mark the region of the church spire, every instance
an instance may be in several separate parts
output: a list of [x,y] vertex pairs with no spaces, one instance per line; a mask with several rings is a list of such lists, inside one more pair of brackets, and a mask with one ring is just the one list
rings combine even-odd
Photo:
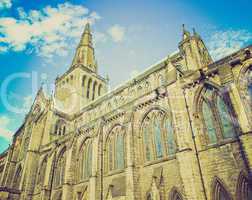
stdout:
[[85,28],[83,33],[81,37],[81,39],[76,51],[75,56],[73,60],[71,68],[72,67],[76,67],[80,65],[81,65],[95,72],[97,71],[97,68],[95,58],[93,45],[92,40],[92,36],[91,32],[90,25],[88,22],[85,26]]

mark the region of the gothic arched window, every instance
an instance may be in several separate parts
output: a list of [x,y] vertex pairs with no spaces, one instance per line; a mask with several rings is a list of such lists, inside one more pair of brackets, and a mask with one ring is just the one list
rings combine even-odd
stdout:
[[217,107],[221,123],[221,125],[223,133],[223,138],[230,138],[235,136],[235,133],[233,123],[227,106],[223,99],[218,95],[217,98]]
[[124,167],[124,147],[125,149],[124,140],[124,134],[121,132],[120,132],[117,134],[115,147],[116,157],[116,168],[119,169],[123,169]]
[[170,193],[169,198],[169,200],[182,200],[183,199],[181,194],[180,194],[174,187]]
[[56,187],[61,186],[64,182],[65,171],[66,159],[66,148],[64,148],[61,152],[56,163],[54,171],[54,186]]
[[214,124],[214,119],[215,121],[214,116],[212,110],[209,104],[205,101],[203,101],[202,109],[203,117],[207,131],[208,135],[208,139],[210,144],[218,142],[217,141],[217,135],[216,130]]
[[66,122],[62,119],[58,119],[55,125],[54,130],[54,134],[57,135],[62,136],[60,135],[65,135],[66,131]]
[[117,125],[119,126],[115,126],[110,132],[108,138],[106,142],[106,154],[107,172],[114,170],[124,169],[125,165],[125,132],[123,128],[124,127]]
[[91,139],[87,139],[83,145],[80,155],[81,155],[80,162],[80,179],[83,180],[87,179],[88,178],[92,175],[92,144]]
[[218,179],[217,178],[214,182],[213,187],[212,200],[231,200],[231,198],[228,192],[227,191]]
[[156,154],[157,158],[162,158],[163,156],[164,150],[162,142],[161,124],[161,119],[157,118],[159,117],[154,117],[153,121],[154,129],[154,137],[156,149]]
[[145,156],[145,160],[148,161],[164,158],[166,156],[172,155],[176,153],[177,149],[176,141],[174,132],[173,130],[171,116],[170,116],[163,111],[161,110],[152,110],[152,111],[148,113],[146,117],[144,119],[142,125],[143,151]]
[[41,163],[40,166],[37,178],[37,185],[43,185],[45,176],[46,169],[47,163],[47,157],[45,157]]
[[202,92],[202,96],[200,106],[201,104],[201,112],[204,126],[206,134],[206,140],[208,144],[214,144],[222,140],[235,137],[235,130],[234,125],[231,114],[231,109],[228,107],[230,106],[226,97],[224,102],[224,97],[215,89],[210,87],[206,87]]
[[96,95],[97,86],[97,82],[95,81],[93,85],[92,98],[92,100],[94,100],[96,96],[95,93]]
[[247,177],[242,173],[241,173],[238,179],[237,190],[237,195],[236,193],[237,199],[242,200],[251,200],[252,198],[252,184],[250,183],[249,182]]
[[166,133],[167,141],[167,150],[169,155],[175,154],[177,150],[177,147],[174,133],[171,120],[169,119],[171,118],[166,117],[165,121],[164,122],[165,129]]
[[82,95],[84,96],[86,94],[85,91],[86,82],[86,78],[85,74],[82,78],[81,87],[82,85]]
[[147,194],[147,196],[146,200],[152,200],[152,196],[149,192],[149,194]]
[[150,130],[150,124],[145,124],[143,128],[143,142],[146,161],[149,161],[153,160],[152,144],[152,140],[150,132],[151,128]]
[[90,92],[91,88],[91,84],[92,82],[91,77],[88,82],[87,89],[87,97],[89,100],[90,94],[91,90]]
[[20,164],[17,168],[13,181],[13,188],[18,189],[19,189],[21,178],[22,168]]

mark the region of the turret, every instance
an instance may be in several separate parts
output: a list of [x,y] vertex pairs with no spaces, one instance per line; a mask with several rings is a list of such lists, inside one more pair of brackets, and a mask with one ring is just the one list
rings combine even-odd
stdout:
[[82,108],[89,103],[105,93],[107,89],[107,83],[106,79],[97,74],[97,63],[95,57],[90,26],[87,22],[79,43],[74,57],[71,65],[68,71],[61,76],[56,79],[55,102],[55,107],[60,110],[67,113],[76,113]]
[[179,48],[181,53],[184,57],[186,64],[187,69],[190,70],[196,70],[200,69],[204,67],[212,62],[212,59],[203,41],[200,36],[196,31],[197,30],[193,29],[193,34],[186,30],[185,25],[183,25],[183,31],[182,40],[179,45]]

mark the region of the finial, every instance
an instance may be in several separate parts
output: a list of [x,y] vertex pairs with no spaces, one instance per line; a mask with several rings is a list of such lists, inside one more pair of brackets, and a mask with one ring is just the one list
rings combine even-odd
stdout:
[[190,37],[190,32],[185,29],[185,24],[182,25],[183,33],[183,39],[185,39],[189,37]]
[[199,34],[197,33],[195,28],[193,28],[193,35],[199,37]]
[[186,30],[185,29],[185,24],[182,24],[182,26],[183,34]]
[[90,22],[88,20],[85,26],[84,32],[90,32]]

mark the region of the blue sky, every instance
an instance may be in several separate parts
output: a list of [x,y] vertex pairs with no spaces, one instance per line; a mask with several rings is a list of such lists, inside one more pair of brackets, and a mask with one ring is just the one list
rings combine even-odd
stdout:
[[0,110],[0,153],[6,148],[11,140],[12,135],[21,124],[38,89],[43,81],[45,90],[50,94],[53,89],[54,79],[68,68],[72,60],[73,54],[86,22],[91,21],[94,35],[96,55],[100,75],[109,75],[111,88],[123,82],[169,54],[177,50],[178,44],[181,39],[181,27],[184,23],[190,31],[194,27],[202,36],[214,59],[218,59],[252,43],[252,20],[251,4],[249,0],[229,1],[214,0],[210,1],[200,0],[141,0],[137,1],[91,0],[84,1],[80,0],[67,1],[57,0],[30,1],[20,0],[0,0],[0,85],[1,89]]

